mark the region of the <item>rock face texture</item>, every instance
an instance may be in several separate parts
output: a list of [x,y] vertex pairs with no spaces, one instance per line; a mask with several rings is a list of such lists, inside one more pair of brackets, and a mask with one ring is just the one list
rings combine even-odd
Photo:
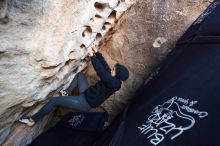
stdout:
[[176,1],[170,0],[141,0],[137,1],[127,0],[82,0],[80,1],[72,0],[2,0],[0,2],[0,144],[7,146],[18,145],[26,145],[41,132],[48,118],[43,119],[39,124],[32,128],[29,128],[15,122],[23,115],[28,113],[31,114],[35,112],[40,108],[42,101],[57,94],[62,89],[67,88],[69,83],[74,77],[76,73],[82,70],[85,66],[89,65],[87,72],[91,85],[95,83],[97,77],[91,65],[84,60],[93,45],[100,45],[100,49],[111,67],[117,62],[126,65],[130,71],[130,79],[124,83],[122,89],[109,98],[102,106],[114,117],[130,100],[133,96],[134,92],[144,81],[154,68],[167,54],[174,45],[176,41],[186,29],[199,15],[208,5],[210,2],[206,0],[180,0]]
[[[89,50],[94,44],[98,44],[103,35],[112,27],[114,26],[115,22],[121,15],[125,11],[134,3],[128,0],[121,2],[117,0],[83,0],[79,1],[73,0],[7,0],[1,0],[0,3],[0,99],[0,146],[6,139],[8,134],[12,133],[11,128],[15,121],[21,117],[28,110],[30,111],[36,107],[33,105],[38,103],[54,95],[63,88],[66,88],[77,72],[81,71],[87,64],[83,59],[87,56]],[[19,140],[14,142],[19,146]],[[23,108],[25,107],[32,107],[30,108]],[[9,145],[13,145],[11,142]]]

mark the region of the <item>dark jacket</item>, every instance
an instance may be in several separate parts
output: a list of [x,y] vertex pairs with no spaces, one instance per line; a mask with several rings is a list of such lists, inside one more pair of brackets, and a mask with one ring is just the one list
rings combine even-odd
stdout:
[[92,86],[85,91],[85,96],[88,102],[91,107],[96,107],[98,106],[110,96],[115,92],[121,88],[121,80],[111,75],[111,70],[103,57],[101,53],[97,52],[91,59],[92,60],[92,64],[97,74],[100,78],[100,82],[99,80],[94,86]]

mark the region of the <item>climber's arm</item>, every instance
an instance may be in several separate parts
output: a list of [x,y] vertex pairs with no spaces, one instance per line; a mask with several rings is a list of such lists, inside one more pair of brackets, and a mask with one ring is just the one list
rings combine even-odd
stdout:
[[103,65],[100,61],[96,56],[92,56],[91,58],[92,64],[97,74],[100,78],[102,80],[106,82],[110,81],[112,78],[111,73],[106,70]]
[[106,70],[107,72],[111,73],[111,70],[109,66],[100,52],[96,52],[95,54],[97,59],[98,59],[103,66]]

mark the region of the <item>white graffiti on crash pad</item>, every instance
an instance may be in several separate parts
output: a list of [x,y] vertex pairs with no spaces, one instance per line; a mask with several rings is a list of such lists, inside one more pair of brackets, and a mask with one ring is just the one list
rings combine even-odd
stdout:
[[150,142],[155,145],[159,144],[161,142],[165,139],[165,136],[169,134],[170,139],[172,140],[181,135],[184,131],[188,130],[193,127],[195,123],[195,118],[192,116],[188,114],[190,113],[196,115],[200,118],[204,118],[204,117],[208,116],[208,112],[196,110],[191,107],[199,102],[197,101],[190,101],[189,103],[189,99],[179,98],[175,96],[161,105],[156,106],[153,110],[145,123],[138,127],[137,127],[141,132],[143,134],[147,136],[147,139],[150,139]]
[[85,118],[86,117],[82,114],[78,115],[71,116],[73,117],[69,120],[68,121],[69,125],[76,127],[82,123]]

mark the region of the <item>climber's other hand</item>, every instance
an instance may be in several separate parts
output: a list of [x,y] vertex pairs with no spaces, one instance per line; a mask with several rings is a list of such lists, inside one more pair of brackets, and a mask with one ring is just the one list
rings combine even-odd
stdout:
[[94,51],[92,49],[90,52],[89,50],[89,55],[90,57],[94,56]]
[[93,46],[95,47],[92,47],[93,52],[96,53],[98,52],[97,46]]

